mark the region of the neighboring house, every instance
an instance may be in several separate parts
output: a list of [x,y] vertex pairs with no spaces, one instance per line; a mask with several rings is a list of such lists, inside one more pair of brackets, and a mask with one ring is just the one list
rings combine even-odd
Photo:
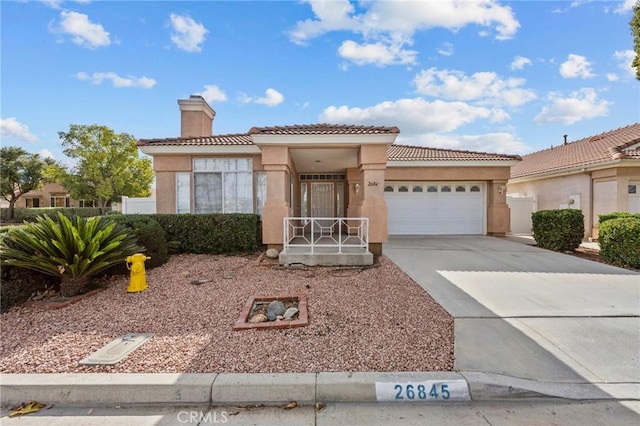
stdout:
[[94,207],[94,202],[90,201],[72,199],[65,188],[61,184],[55,183],[45,183],[40,189],[23,194],[17,201],[15,207],[39,208],[46,207]]
[[255,127],[243,134],[211,135],[215,111],[198,95],[179,102],[181,113],[181,138],[139,140],[138,145],[142,152],[152,156],[156,175],[157,213],[256,213],[262,216],[263,242],[271,248],[287,249],[289,242],[284,233],[292,228],[292,234],[314,231],[314,235],[336,240],[339,229],[346,234],[359,233],[358,223],[369,223],[364,235],[368,250],[379,255],[389,235],[477,234],[504,235],[509,229],[509,209],[506,203],[506,185],[511,167],[520,159],[516,156],[394,145],[400,130],[396,127],[361,126],[321,124],[274,127]]
[[581,209],[585,217],[585,237],[598,238],[598,215],[613,212],[640,212],[640,122],[628,126],[572,142],[567,142],[565,136],[563,145],[523,156],[521,161],[512,167],[508,188],[509,197],[529,197],[533,199],[535,210],[566,208]]
[[48,207],[97,207],[97,202],[89,200],[76,200],[71,198],[67,190],[60,183],[45,183],[40,189],[23,194],[17,201],[15,207],[39,208]]

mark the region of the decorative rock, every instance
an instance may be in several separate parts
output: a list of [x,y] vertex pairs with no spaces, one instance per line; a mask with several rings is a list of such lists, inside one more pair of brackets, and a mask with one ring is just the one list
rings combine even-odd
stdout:
[[284,314],[286,309],[284,303],[280,301],[271,301],[267,307],[267,317],[270,321],[274,321],[278,315],[282,315]]
[[282,315],[278,315],[277,317],[276,315],[276,320],[279,321],[283,320],[284,318],[284,316]]
[[284,319],[287,320],[291,320],[296,313],[298,313],[298,309],[294,307],[291,307],[287,309],[284,314]]
[[274,248],[273,248],[266,250],[266,257],[271,258],[269,259],[274,259],[278,258],[279,254],[278,250]]
[[264,314],[260,313],[259,313],[250,318],[248,322],[251,323],[256,323],[265,322],[269,319]]

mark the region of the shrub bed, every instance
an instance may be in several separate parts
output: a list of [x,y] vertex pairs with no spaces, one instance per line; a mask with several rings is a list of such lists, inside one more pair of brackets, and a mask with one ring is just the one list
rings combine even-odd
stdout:
[[[254,214],[157,214],[155,215],[130,215],[114,216],[113,218],[119,221],[127,221],[129,217],[138,220],[145,220],[152,219],[158,222],[164,231],[169,250],[173,249],[180,253],[219,254],[243,254],[255,252],[259,246],[259,216]],[[144,241],[138,241],[138,244],[144,245]]]
[[[14,216],[12,220],[14,222],[22,222],[24,221],[31,222],[35,221],[37,216],[47,215],[55,219],[57,217],[57,213],[60,212],[69,218],[80,217],[88,217],[101,216],[111,210],[110,208],[103,208],[103,209],[91,207],[83,208],[76,208],[71,207],[67,208],[14,208]],[[7,208],[2,208],[0,211],[1,216],[0,217],[5,218]]]
[[[143,253],[152,259],[145,261],[145,269],[151,269],[160,266],[166,263],[169,257],[167,241],[164,230],[158,222],[150,215],[114,215],[108,217],[113,221],[126,227],[136,236],[138,245],[143,247],[147,250]],[[108,274],[128,274],[123,258],[122,264],[113,267],[108,270]]]
[[579,247],[584,235],[584,217],[581,210],[573,209],[561,209],[557,210],[544,210],[532,213],[532,221],[534,238],[538,246],[544,248],[556,251],[570,251]]
[[48,287],[58,291],[60,284],[60,279],[31,270],[10,266],[2,266],[0,276],[2,283],[0,287],[0,312],[5,312],[12,306],[24,303],[29,299],[34,292],[45,291]]
[[599,238],[600,248],[600,256],[606,261],[619,266],[636,268],[640,268],[640,218],[632,217],[621,217],[619,218],[607,219],[603,222],[600,218]]
[[614,219],[631,217],[632,218],[640,219],[640,213],[618,212],[613,212],[615,213],[603,214],[599,215],[599,224],[601,224],[609,220]]

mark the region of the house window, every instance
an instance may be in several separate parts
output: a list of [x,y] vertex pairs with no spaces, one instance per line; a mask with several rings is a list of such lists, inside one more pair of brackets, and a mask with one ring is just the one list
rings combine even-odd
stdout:
[[635,184],[632,184],[628,185],[628,194],[637,194],[637,185]]
[[186,172],[177,172],[176,175],[176,213],[181,214],[190,213],[191,209],[190,208],[190,173]]
[[423,188],[420,186],[414,186],[412,191],[415,192],[423,192]]
[[431,193],[438,192],[438,191],[437,187],[432,185],[427,188],[427,192]]
[[441,192],[451,192],[451,187],[447,185],[441,187]]
[[31,197],[33,198],[27,198],[25,199],[25,203],[26,207],[31,208],[39,208],[40,206],[40,199],[36,197]]
[[385,186],[384,191],[385,192],[394,192],[394,190],[393,186]]
[[93,200],[79,200],[79,207],[83,208],[92,207],[97,207],[97,201]]
[[70,207],[70,197],[68,196],[62,195],[60,196],[51,196],[50,199],[50,207]]
[[406,186],[400,186],[398,190],[398,192],[408,192],[408,187]]
[[253,213],[253,205],[252,166],[251,159],[231,159],[222,158],[218,159],[194,159],[194,195],[195,213]]
[[458,192],[466,192],[466,187],[462,185],[457,185],[455,191]]
[[256,211],[258,215],[262,215],[263,208],[266,201],[267,193],[267,176],[266,172],[256,172]]
[[471,186],[470,191],[471,192],[480,192],[480,187],[476,185],[472,185],[474,186]]

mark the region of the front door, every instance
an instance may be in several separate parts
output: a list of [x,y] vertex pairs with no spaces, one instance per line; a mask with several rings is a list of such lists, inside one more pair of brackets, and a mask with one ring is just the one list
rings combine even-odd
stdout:
[[[311,216],[315,218],[330,218],[334,217],[334,183],[330,182],[315,182],[311,184]],[[327,230],[331,228],[334,220],[319,220],[314,222],[314,232],[318,233],[325,234]]]

